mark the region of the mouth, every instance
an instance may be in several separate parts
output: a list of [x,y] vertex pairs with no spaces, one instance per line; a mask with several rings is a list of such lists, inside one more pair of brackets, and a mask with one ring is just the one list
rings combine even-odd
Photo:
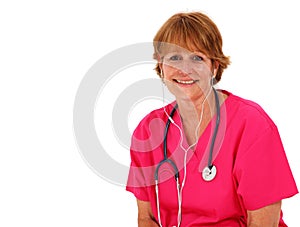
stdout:
[[173,79],[173,81],[179,84],[184,85],[191,85],[199,81],[197,80],[183,80]]

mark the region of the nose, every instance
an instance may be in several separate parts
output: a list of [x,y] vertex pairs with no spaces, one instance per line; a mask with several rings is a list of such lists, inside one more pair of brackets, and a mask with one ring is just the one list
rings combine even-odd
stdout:
[[177,67],[178,72],[183,75],[188,75],[192,74],[193,68],[191,63],[187,60],[183,60]]

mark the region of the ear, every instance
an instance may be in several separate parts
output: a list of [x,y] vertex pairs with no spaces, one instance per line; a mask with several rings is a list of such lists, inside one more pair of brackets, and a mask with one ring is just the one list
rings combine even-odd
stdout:
[[219,62],[218,61],[214,61],[213,64],[213,76],[216,76],[219,66]]
[[156,58],[158,65],[159,63],[160,69],[162,66],[163,57],[158,54],[157,55],[156,57],[158,58]]

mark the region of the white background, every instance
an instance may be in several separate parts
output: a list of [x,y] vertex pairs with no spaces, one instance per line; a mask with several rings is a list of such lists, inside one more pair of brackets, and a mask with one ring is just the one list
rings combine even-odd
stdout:
[[[298,30],[300,18],[297,1],[252,1],[200,0],[176,1],[172,0],[132,1],[56,1],[12,1],[0,2],[0,96],[1,102],[0,139],[0,226],[8,227],[15,226],[136,226],[136,206],[134,197],[122,187],[109,183],[101,178],[90,169],[82,158],[76,144],[73,129],[73,106],[77,88],[88,69],[99,59],[111,51],[126,45],[151,41],[154,35],[163,22],[175,12],[197,10],[207,13],[217,24],[223,36],[225,54],[231,56],[232,64],[224,74],[220,87],[257,102],[264,108],[278,126],[296,182],[300,185],[299,120],[300,115],[298,86],[299,70],[300,35]],[[298,195],[283,202],[284,220],[292,227],[299,226],[300,197]],[[120,83],[120,90],[124,89]]]

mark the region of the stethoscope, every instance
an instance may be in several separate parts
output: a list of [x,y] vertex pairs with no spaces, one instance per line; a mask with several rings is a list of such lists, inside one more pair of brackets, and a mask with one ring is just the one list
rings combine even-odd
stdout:
[[[163,158],[158,164],[155,170],[155,180],[156,198],[157,202],[158,220],[161,227],[160,208],[158,190],[159,170],[163,164],[169,164],[173,168],[176,184],[178,195],[179,210],[178,211],[178,226],[180,226],[181,214],[181,197],[180,193],[179,172],[178,168],[175,163],[175,162],[168,158],[167,147],[167,138],[170,124],[174,122],[172,118],[177,109],[178,105],[176,104],[169,115],[164,131],[163,148]],[[216,124],[214,128],[213,134],[209,150],[209,154],[207,166],[203,169],[202,173],[202,177],[204,181],[208,182],[213,180],[217,174],[217,170],[215,165],[213,165],[212,161],[214,148],[220,122],[220,107],[219,98],[216,89],[212,86],[213,93],[214,91],[216,110]]]

